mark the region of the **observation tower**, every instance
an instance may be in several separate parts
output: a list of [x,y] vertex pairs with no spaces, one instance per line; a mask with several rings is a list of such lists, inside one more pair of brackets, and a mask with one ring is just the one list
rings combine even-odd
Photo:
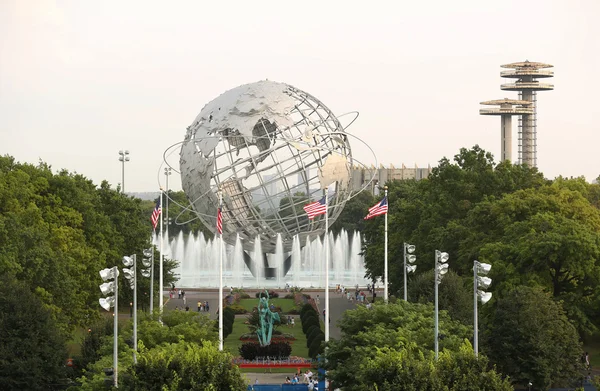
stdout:
[[510,91],[518,91],[518,96],[520,101],[526,101],[531,103],[532,113],[521,113],[519,120],[519,163],[528,165],[531,167],[537,167],[537,124],[536,120],[537,112],[537,92],[541,91],[554,90],[554,84],[541,83],[538,79],[554,77],[554,72],[545,69],[554,67],[553,65],[536,62],[530,62],[527,60],[524,62],[518,62],[509,64],[501,65],[501,67],[509,70],[501,72],[501,77],[505,78],[516,79],[514,83],[501,84],[501,90]]
[[506,98],[502,99],[481,102],[480,105],[493,106],[500,106],[493,108],[484,108],[479,110],[480,115],[495,115],[501,117],[501,161],[509,160],[512,161],[512,116],[517,115],[530,115],[534,114],[531,102],[523,100],[517,100]]

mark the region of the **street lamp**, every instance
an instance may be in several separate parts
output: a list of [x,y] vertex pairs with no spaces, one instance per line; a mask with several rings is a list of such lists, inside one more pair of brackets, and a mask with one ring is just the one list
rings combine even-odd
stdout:
[[438,285],[440,284],[443,277],[448,271],[449,266],[446,262],[448,261],[449,257],[448,253],[435,250],[434,287],[435,298],[434,321],[434,339],[435,359],[438,360],[439,344],[439,327],[438,312],[439,314],[438,305]]
[[137,364],[137,359],[136,355],[137,351],[137,288],[136,253],[130,256],[132,257],[126,256],[123,257],[122,261],[125,266],[130,268],[124,268],[123,271],[126,278],[129,282],[130,286],[133,291],[133,362]]
[[144,249],[143,254],[144,258],[142,259],[142,263],[144,267],[149,268],[142,270],[142,275],[145,277],[150,277],[150,313],[153,314],[153,293],[154,271],[154,248]]
[[103,269],[99,273],[103,281],[113,280],[114,281],[104,283],[99,286],[103,295],[109,293],[113,293],[115,295],[104,298],[100,298],[99,302],[102,308],[108,311],[114,306],[113,319],[114,324],[113,327],[113,377],[114,387],[118,387],[118,374],[117,370],[118,364],[118,280],[119,272],[117,267]]
[[481,263],[476,260],[475,259],[473,268],[474,274],[474,351],[476,358],[478,355],[478,300],[481,300],[482,304],[487,303],[492,297],[492,293],[481,290],[478,288],[487,289],[492,284],[492,278],[479,276],[478,274],[485,276],[490,272],[492,265],[485,263]]
[[[416,246],[404,242],[404,300],[407,301],[407,273],[416,271],[417,266],[412,264],[416,261],[416,255],[413,254],[416,249]],[[407,263],[408,260],[408,265]]]
[[124,176],[124,172],[125,162],[129,161],[130,159],[128,155],[129,155],[129,151],[127,150],[120,150],[119,153],[119,161],[122,162],[122,183],[121,181],[122,188],[122,192],[124,195],[125,191]]
[[166,201],[166,208],[165,219],[167,226],[167,233],[168,231],[170,222],[169,219],[169,206],[168,208],[169,202],[169,177],[171,174],[171,167],[166,167],[165,166],[164,171],[166,178],[166,192],[167,196]]

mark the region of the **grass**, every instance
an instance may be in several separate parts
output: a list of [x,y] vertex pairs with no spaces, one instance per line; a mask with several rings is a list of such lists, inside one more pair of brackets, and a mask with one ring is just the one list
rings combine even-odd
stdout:
[[592,337],[588,337],[583,346],[583,350],[589,353],[590,364],[593,369],[600,367],[600,336],[594,336]]
[[[244,343],[239,339],[242,334],[249,333],[248,325],[244,324],[246,317],[236,317],[233,326],[233,331],[224,341],[224,349],[232,353],[233,355],[238,356],[239,352],[238,348]],[[306,336],[302,331],[300,324],[299,318],[297,318],[295,328],[289,328],[283,325],[277,329],[285,333],[293,334],[296,339],[292,344],[292,351],[291,355],[306,358],[308,358],[308,349],[306,346]],[[289,368],[287,371],[283,371],[282,373],[289,372]]]
[[[278,307],[281,307],[283,313],[287,313],[291,310],[295,308],[295,303],[293,299],[275,298],[269,299],[269,304],[272,304]],[[258,299],[242,299],[239,303],[240,307],[241,306],[249,312],[251,312],[258,304]]]

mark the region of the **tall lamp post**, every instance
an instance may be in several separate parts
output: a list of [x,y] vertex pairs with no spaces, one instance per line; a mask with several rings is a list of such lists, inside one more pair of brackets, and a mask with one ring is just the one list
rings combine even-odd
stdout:
[[118,387],[118,306],[118,280],[119,272],[117,266],[111,268],[107,268],[100,271],[100,275],[103,281],[114,280],[112,281],[106,282],[100,285],[100,289],[103,295],[110,293],[114,293],[114,295],[99,299],[100,306],[107,311],[109,311],[111,307],[114,307],[113,318],[113,377],[113,384],[115,388]]
[[413,254],[417,246],[406,243],[403,244],[404,250],[404,301],[407,301],[407,274],[410,272],[415,272],[418,265],[412,265],[416,260],[416,255]]
[[154,273],[154,248],[153,248],[143,250],[143,257],[142,262],[143,266],[147,268],[147,269],[142,270],[143,277],[150,278],[150,314],[154,313],[153,312],[153,295]]
[[124,174],[125,162],[129,161],[130,159],[128,155],[129,155],[129,151],[127,150],[120,150],[119,153],[119,159],[122,163],[122,181],[121,183],[122,187],[122,191],[123,195],[125,193],[125,189]]
[[441,282],[442,278],[448,271],[448,265],[446,262],[448,261],[449,257],[448,253],[435,250],[434,287],[435,300],[434,319],[434,337],[435,359],[438,360],[439,350],[439,327],[438,312],[439,314],[438,305],[438,286]]
[[481,263],[476,260],[475,259],[473,268],[474,276],[474,353],[477,358],[478,354],[478,300],[481,300],[482,304],[487,303],[492,297],[492,293],[480,290],[479,288],[486,289],[491,285],[492,279],[488,277],[484,277],[477,275],[480,274],[484,276],[488,274],[491,269],[492,265],[485,263]]
[[124,265],[130,269],[124,268],[123,271],[126,278],[129,282],[130,286],[133,291],[133,358],[133,362],[137,364],[137,296],[137,265],[136,254],[129,256],[124,256],[122,260]]
[[166,230],[169,231],[169,227],[170,223],[169,218],[169,176],[171,175],[171,171],[172,171],[171,167],[166,167],[165,166],[164,171],[166,178],[166,208],[165,219],[167,227]]

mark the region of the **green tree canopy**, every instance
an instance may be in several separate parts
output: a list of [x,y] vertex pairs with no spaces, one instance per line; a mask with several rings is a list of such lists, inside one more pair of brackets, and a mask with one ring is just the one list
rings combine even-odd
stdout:
[[205,342],[200,344],[181,341],[175,344],[162,345],[152,349],[142,351],[139,356],[137,364],[133,365],[129,374],[124,380],[122,388],[127,390],[172,391],[186,390],[195,391],[243,391],[247,388],[238,367],[231,363],[232,358],[229,353],[219,351],[216,343]]
[[[400,350],[414,346],[426,355],[433,350],[434,340],[433,336],[434,332],[433,305],[418,304],[400,301],[388,304],[374,304],[371,309],[361,306],[354,310],[346,311],[339,323],[343,336],[338,340],[331,341],[328,346],[327,356],[328,368],[337,387],[344,387],[362,383],[359,375],[360,369],[365,362],[374,358],[374,345],[380,348],[387,347]],[[446,311],[440,311],[439,317],[440,343],[440,349],[448,349],[456,352],[459,347],[472,333],[472,329],[450,318]]]
[[17,281],[9,276],[0,274],[0,389],[8,391],[15,390],[47,390],[58,389],[60,385],[64,385],[66,380],[65,366],[67,355],[64,335],[59,328],[51,310],[32,292],[26,284]]
[[491,309],[485,323],[486,327],[482,336],[484,350],[503,373],[509,375],[515,384],[524,385],[531,381],[535,389],[546,390],[552,385],[563,385],[579,378],[578,368],[582,351],[575,327],[568,320],[562,308],[561,303],[554,300],[539,287],[535,288],[520,286],[509,292],[495,302],[495,308]]

